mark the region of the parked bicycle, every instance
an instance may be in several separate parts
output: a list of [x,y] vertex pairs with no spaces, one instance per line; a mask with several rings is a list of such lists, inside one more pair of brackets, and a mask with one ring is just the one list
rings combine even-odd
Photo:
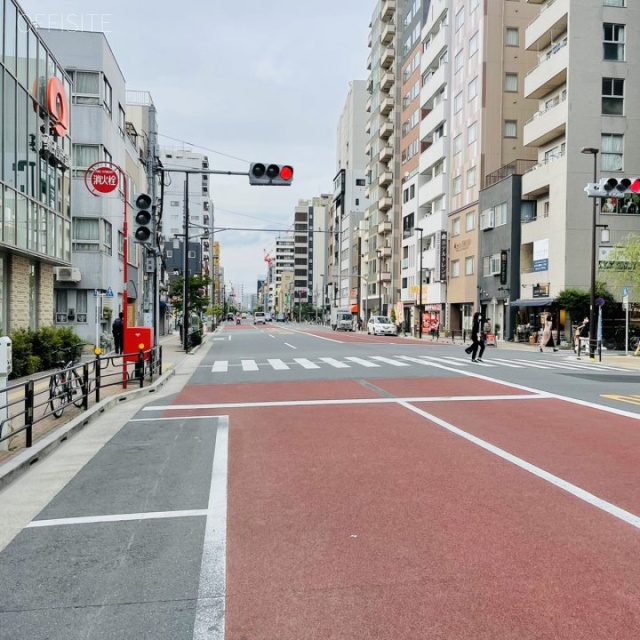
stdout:
[[49,403],[54,417],[58,418],[62,416],[66,405],[72,403],[77,407],[83,407],[86,391],[83,380],[74,367],[77,363],[79,359],[79,352],[83,345],[79,344],[65,349],[61,349],[60,353],[66,354],[65,359],[61,359],[58,363],[58,370],[51,377],[49,387]]

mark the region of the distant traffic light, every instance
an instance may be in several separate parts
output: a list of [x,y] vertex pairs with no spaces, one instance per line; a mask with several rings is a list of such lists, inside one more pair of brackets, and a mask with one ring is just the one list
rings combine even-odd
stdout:
[[249,177],[251,185],[268,186],[290,186],[292,182],[294,170],[290,165],[284,165],[257,163],[252,163],[250,166]]
[[589,183],[584,189],[589,197],[621,197],[625,194],[640,194],[640,177],[626,178],[611,178],[603,178],[597,183]]
[[136,227],[134,235],[136,240],[140,242],[148,242],[152,235],[153,219],[151,205],[152,207],[152,198],[147,194],[139,194],[135,201],[135,206],[136,210],[134,218]]

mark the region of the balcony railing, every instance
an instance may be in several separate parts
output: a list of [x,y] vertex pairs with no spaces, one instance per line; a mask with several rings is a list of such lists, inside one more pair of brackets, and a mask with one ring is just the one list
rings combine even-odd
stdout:
[[494,184],[512,175],[522,175],[531,169],[536,164],[536,160],[518,159],[501,167],[497,170],[489,174],[485,177],[484,186],[485,188]]

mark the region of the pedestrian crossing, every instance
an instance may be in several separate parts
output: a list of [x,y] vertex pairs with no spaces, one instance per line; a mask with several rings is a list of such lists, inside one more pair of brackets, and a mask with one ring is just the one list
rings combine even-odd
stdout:
[[469,358],[453,356],[407,356],[403,355],[389,356],[367,356],[320,357],[313,359],[297,357],[285,360],[278,358],[268,358],[263,361],[252,359],[242,359],[238,361],[216,360],[211,367],[211,373],[226,373],[239,370],[243,372],[305,370],[332,369],[376,369],[383,368],[430,367],[435,369],[441,367],[480,370],[501,368],[508,369],[524,369],[578,371],[610,371],[629,372],[629,369],[599,363],[595,365],[591,362],[557,358],[531,360],[523,358],[510,358],[492,357],[481,363],[472,363]]

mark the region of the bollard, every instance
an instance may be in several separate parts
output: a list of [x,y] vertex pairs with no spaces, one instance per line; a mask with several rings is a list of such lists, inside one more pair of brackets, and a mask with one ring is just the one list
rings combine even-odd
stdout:
[[8,396],[6,389],[8,377],[12,370],[12,343],[8,336],[0,337],[0,438],[8,438],[0,443],[0,450],[8,451],[9,443],[8,437],[13,430],[10,420],[8,420]]

